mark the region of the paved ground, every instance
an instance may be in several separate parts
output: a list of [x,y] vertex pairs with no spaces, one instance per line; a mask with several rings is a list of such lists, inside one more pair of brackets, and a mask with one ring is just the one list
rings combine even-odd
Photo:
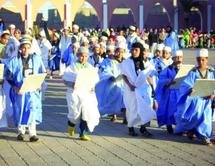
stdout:
[[[196,165],[200,166],[215,165],[215,145],[211,147],[201,145],[198,140],[190,141],[184,136],[178,136],[168,135],[164,128],[157,128],[156,121],[153,121],[150,130],[154,135],[152,139],[147,139],[140,136],[134,138],[127,135],[127,127],[121,123],[123,121],[120,119],[113,123],[109,118],[103,118],[99,125],[91,135],[92,140],[88,142],[80,141],[77,133],[73,138],[68,136],[67,131],[67,117],[66,119],[67,109],[65,95],[66,88],[59,79],[54,79],[52,80],[48,80],[48,89],[45,96],[46,99],[43,103],[44,108],[43,115],[43,123],[38,128],[38,134],[40,138],[40,141],[36,143],[30,143],[26,134],[26,142],[16,142],[16,131],[14,127],[7,129],[0,129],[0,166],[9,165],[13,166],[34,165],[72,165],[76,166],[83,165],[101,165],[99,166],[108,165],[120,166],[133,165],[137,166],[142,165],[163,165],[167,166],[172,165],[179,165],[183,166]],[[192,58],[193,51],[186,51],[186,55],[185,59],[186,63],[193,62]],[[215,65],[215,52],[210,52],[212,57],[211,60]]]

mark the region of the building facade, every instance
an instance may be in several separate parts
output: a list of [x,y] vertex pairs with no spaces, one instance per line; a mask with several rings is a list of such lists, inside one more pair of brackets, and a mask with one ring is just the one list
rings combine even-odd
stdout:
[[[159,3],[165,9],[166,13],[167,23],[172,26],[173,26],[176,31],[181,28],[185,28],[186,24],[185,19],[186,15],[183,10],[183,7],[179,1],[180,0],[87,0],[94,8],[96,10],[99,22],[100,22],[100,27],[105,28],[109,27],[113,16],[113,11],[121,4],[125,4],[129,9],[130,7],[133,17],[135,25],[141,29],[149,25],[153,25],[150,22],[162,21],[160,20],[156,20],[157,17],[153,17],[149,19],[149,15],[151,10],[155,5]],[[215,15],[211,13],[215,10],[215,0],[193,0],[198,2],[198,6],[195,7],[196,12],[191,15],[190,21],[199,26],[199,30],[200,29],[205,32],[215,28]],[[37,18],[38,9],[44,4],[44,0],[10,0],[16,7],[20,14],[21,18],[20,18],[24,27],[32,27],[33,23]],[[59,17],[63,25],[61,26],[66,25],[70,26],[73,21],[74,21],[76,13],[77,13],[83,4],[85,0],[49,0],[56,8],[59,14]],[[6,0],[0,0],[0,9],[2,8]]]

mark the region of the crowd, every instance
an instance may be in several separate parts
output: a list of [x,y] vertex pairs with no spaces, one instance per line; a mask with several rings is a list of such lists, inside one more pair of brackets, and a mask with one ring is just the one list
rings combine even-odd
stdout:
[[36,133],[36,125],[42,123],[42,93],[44,93],[46,85],[43,83],[41,88],[31,92],[21,93],[20,89],[26,76],[43,73],[48,73],[52,79],[54,70],[58,70],[67,88],[66,98],[68,109],[68,131],[70,136],[74,135],[76,126],[79,122],[80,133],[80,140],[91,140],[87,133],[88,131],[92,132],[99,123],[100,116],[107,115],[112,115],[111,120],[116,120],[118,114],[123,114],[123,123],[127,124],[129,136],[138,136],[135,128],[139,127],[140,134],[146,137],[151,137],[152,133],[146,128],[150,125],[150,121],[157,118],[158,126],[160,127],[165,125],[169,134],[186,134],[192,140],[195,136],[199,138],[203,144],[212,145],[211,139],[212,133],[212,122],[214,119],[215,96],[213,92],[207,96],[195,96],[195,92],[194,85],[197,79],[215,79],[215,72],[213,68],[208,66],[208,51],[206,48],[197,50],[196,57],[197,66],[193,67],[179,87],[174,87],[175,82],[174,78],[182,66],[183,60],[183,51],[180,49],[177,35],[169,25],[166,29],[145,31],[140,32],[135,26],[131,26],[127,29],[111,29],[103,31],[99,29],[80,29],[78,25],[74,25],[71,27],[64,27],[61,31],[42,29],[37,34],[31,29],[27,29],[22,33],[15,25],[11,24],[8,29],[2,32],[0,36],[0,57],[1,62],[4,66],[4,76],[1,81],[1,95],[0,102],[5,103],[0,106],[1,112],[1,126],[7,126],[7,116],[13,116],[15,124],[18,130],[17,140],[24,141],[27,128],[29,130],[30,140],[32,142],[38,141],[38,137]]

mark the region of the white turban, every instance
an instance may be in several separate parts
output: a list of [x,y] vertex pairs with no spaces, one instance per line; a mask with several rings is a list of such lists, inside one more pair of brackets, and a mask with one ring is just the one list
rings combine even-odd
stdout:
[[208,51],[208,49],[199,49],[197,52],[196,57],[208,57],[209,56]]

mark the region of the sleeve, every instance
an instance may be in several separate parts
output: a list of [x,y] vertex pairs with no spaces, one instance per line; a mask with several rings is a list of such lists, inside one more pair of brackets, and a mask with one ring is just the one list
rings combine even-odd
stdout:
[[50,51],[52,48],[52,47],[51,43],[47,40],[47,47]]
[[8,63],[5,64],[5,69],[4,76],[5,78],[11,86],[15,86],[14,77],[13,71],[17,68],[16,67],[13,62],[13,59],[9,60],[11,61],[8,60]]
[[74,71],[73,66],[68,66],[66,69],[62,78],[64,81],[71,82],[75,83],[77,75]]

